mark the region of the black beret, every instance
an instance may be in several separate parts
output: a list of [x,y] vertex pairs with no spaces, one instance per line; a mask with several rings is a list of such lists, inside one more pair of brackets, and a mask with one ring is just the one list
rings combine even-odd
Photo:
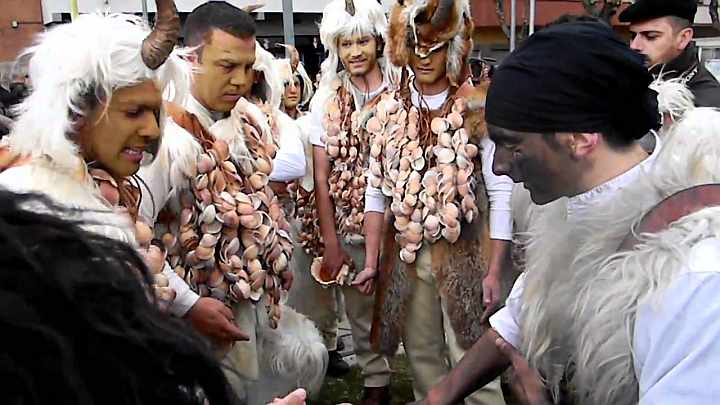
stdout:
[[639,139],[651,129],[658,129],[660,121],[656,93],[648,87],[652,79],[640,55],[629,48],[606,24],[597,22],[575,22],[555,25],[538,31],[507,57],[496,70],[487,95],[485,117],[488,124],[515,131],[538,133],[559,132],[610,132],[627,139]]
[[697,9],[697,4],[695,0],[637,0],[618,15],[620,21],[630,23],[642,21],[668,16],[674,16],[683,18],[693,23]]

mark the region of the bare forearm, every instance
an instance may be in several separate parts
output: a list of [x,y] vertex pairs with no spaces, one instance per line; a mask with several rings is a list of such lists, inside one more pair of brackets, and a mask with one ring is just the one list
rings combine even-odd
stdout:
[[511,241],[496,239],[491,239],[491,249],[488,273],[496,277],[500,278],[504,270],[509,264]]
[[315,165],[314,169],[315,197],[319,219],[320,227],[320,231],[326,246],[335,245],[339,245],[335,225],[335,212],[334,207],[329,190],[328,177],[330,169],[328,161],[323,148],[315,146],[313,151]]
[[378,262],[384,217],[383,213],[375,212],[366,212],[364,218],[365,249],[366,253],[365,267],[377,268]]
[[495,341],[499,336],[493,329],[489,329],[466,353],[460,362],[450,372],[444,379],[434,386],[428,394],[427,403],[434,405],[449,405],[458,403],[478,389],[495,379],[510,365],[509,360],[496,348]]

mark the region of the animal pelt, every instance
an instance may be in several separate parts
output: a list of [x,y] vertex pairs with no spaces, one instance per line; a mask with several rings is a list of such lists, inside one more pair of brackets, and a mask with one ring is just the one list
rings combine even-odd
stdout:
[[[472,224],[463,224],[459,240],[452,244],[440,240],[425,249],[431,249],[432,263],[432,272],[438,286],[438,291],[446,299],[448,315],[460,347],[468,350],[485,331],[485,327],[482,323],[482,315],[484,311],[482,295],[482,280],[488,269],[489,237],[489,226],[487,222],[489,207],[489,203],[482,174],[482,168],[478,161],[475,167],[474,177],[478,183],[475,190],[476,204],[480,211]],[[406,264],[396,259],[399,255],[399,247],[394,241],[394,226],[388,224],[383,248],[381,276],[376,305],[376,322],[373,326],[372,339],[373,349],[391,357],[396,353],[400,340],[405,332],[404,328],[408,305],[417,277],[416,264]]]
[[677,222],[666,231],[654,235],[640,235],[639,239],[645,243],[631,251],[616,253],[619,245],[647,210],[664,197],[694,185],[720,182],[718,163],[720,155],[720,112],[698,108],[687,112],[682,120],[672,125],[654,161],[643,166],[634,181],[571,222],[566,221],[566,200],[557,201],[536,210],[530,230],[531,237],[527,247],[526,280],[520,321],[523,338],[521,348],[532,364],[545,375],[551,388],[555,389],[563,372],[572,364],[574,371],[571,382],[584,404],[638,404],[638,384],[633,362],[633,343],[634,323],[638,308],[651,294],[661,292],[669,286],[682,262],[682,255],[707,228],[690,216]]
[[323,383],[328,363],[328,354],[319,332],[311,320],[283,304],[282,313],[277,329],[273,329],[266,325],[261,328],[258,335],[258,347],[260,374],[259,379],[251,384],[249,391],[249,405],[255,404],[262,405],[271,402],[274,397],[282,397],[297,388],[305,388],[311,397],[318,394]]
[[[469,68],[467,62],[473,47],[472,37],[473,25],[468,0],[405,0],[397,3],[390,12],[387,52],[390,60],[395,66],[404,67],[409,65],[410,55],[415,49],[421,39],[432,44],[430,48],[447,43],[448,47],[447,66],[447,75],[452,85],[457,86],[467,77]],[[430,22],[442,3],[451,3],[445,8],[447,16],[440,25],[434,25]]]

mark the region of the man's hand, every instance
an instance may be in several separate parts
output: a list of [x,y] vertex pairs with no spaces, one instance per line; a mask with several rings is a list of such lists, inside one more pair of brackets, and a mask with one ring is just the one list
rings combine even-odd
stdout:
[[322,266],[321,272],[325,274],[329,274],[331,279],[335,279],[339,273],[343,265],[350,262],[349,256],[339,244],[333,245],[329,244],[325,246],[325,251],[323,255]]
[[486,309],[488,316],[493,313],[500,303],[501,295],[501,284],[499,279],[494,272],[489,272],[484,278],[482,282],[483,294],[483,303]]
[[283,290],[289,291],[291,288],[293,284],[294,278],[292,271],[288,270],[287,270],[282,273],[280,277],[281,279],[281,286]]
[[249,336],[238,328],[234,323],[234,316],[231,310],[221,302],[215,299],[207,297],[202,297],[193,305],[186,315],[186,317],[190,322],[195,330],[208,338],[214,343],[223,346],[238,341],[245,340],[249,340]]
[[305,401],[307,396],[306,390],[299,388],[282,398],[277,398],[273,400],[274,401],[269,404],[274,405],[305,405]]
[[351,285],[358,289],[362,294],[367,295],[372,295],[374,291],[375,283],[374,283],[378,272],[377,269],[371,268],[366,268],[357,275],[351,284]]
[[547,398],[546,391],[539,374],[536,370],[531,368],[525,359],[515,348],[502,338],[498,338],[495,342],[498,350],[510,360],[513,370],[513,379],[511,386],[515,395],[523,405],[550,405],[551,403]]

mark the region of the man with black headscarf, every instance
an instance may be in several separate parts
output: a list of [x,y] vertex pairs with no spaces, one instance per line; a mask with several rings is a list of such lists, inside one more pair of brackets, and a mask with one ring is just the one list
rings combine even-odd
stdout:
[[630,44],[631,48],[640,52],[646,56],[649,69],[654,76],[661,76],[665,79],[680,78],[694,94],[696,106],[720,107],[720,84],[699,60],[696,46],[692,42],[694,33],[692,26],[697,9],[697,0],[638,0],[623,11],[619,16],[620,21],[630,23],[629,28],[634,37]]
[[707,321],[720,315],[720,308],[705,285],[720,289],[720,273],[714,271],[720,252],[720,240],[714,227],[718,208],[706,208],[683,218],[690,210],[683,210],[679,220],[634,244],[624,242],[632,227],[648,209],[668,195],[703,182],[719,182],[715,162],[720,150],[701,127],[719,114],[711,109],[677,124],[677,128],[665,137],[666,147],[657,148],[649,157],[636,141],[660,123],[655,91],[647,89],[653,77],[644,69],[642,58],[621,42],[605,24],[587,22],[560,24],[536,33],[506,59],[493,76],[485,111],[490,136],[497,145],[493,170],[524,184],[532,201],[525,271],[517,280],[503,308],[490,318],[490,327],[451,373],[431,390],[425,402],[436,404],[454,404],[513,364],[531,383],[523,387],[530,404],[550,403],[528,365],[538,370],[556,401],[564,378],[574,390],[573,394],[582,405],[618,405],[668,403],[712,404],[720,393],[707,379],[720,371],[720,349],[716,344],[720,329]]

